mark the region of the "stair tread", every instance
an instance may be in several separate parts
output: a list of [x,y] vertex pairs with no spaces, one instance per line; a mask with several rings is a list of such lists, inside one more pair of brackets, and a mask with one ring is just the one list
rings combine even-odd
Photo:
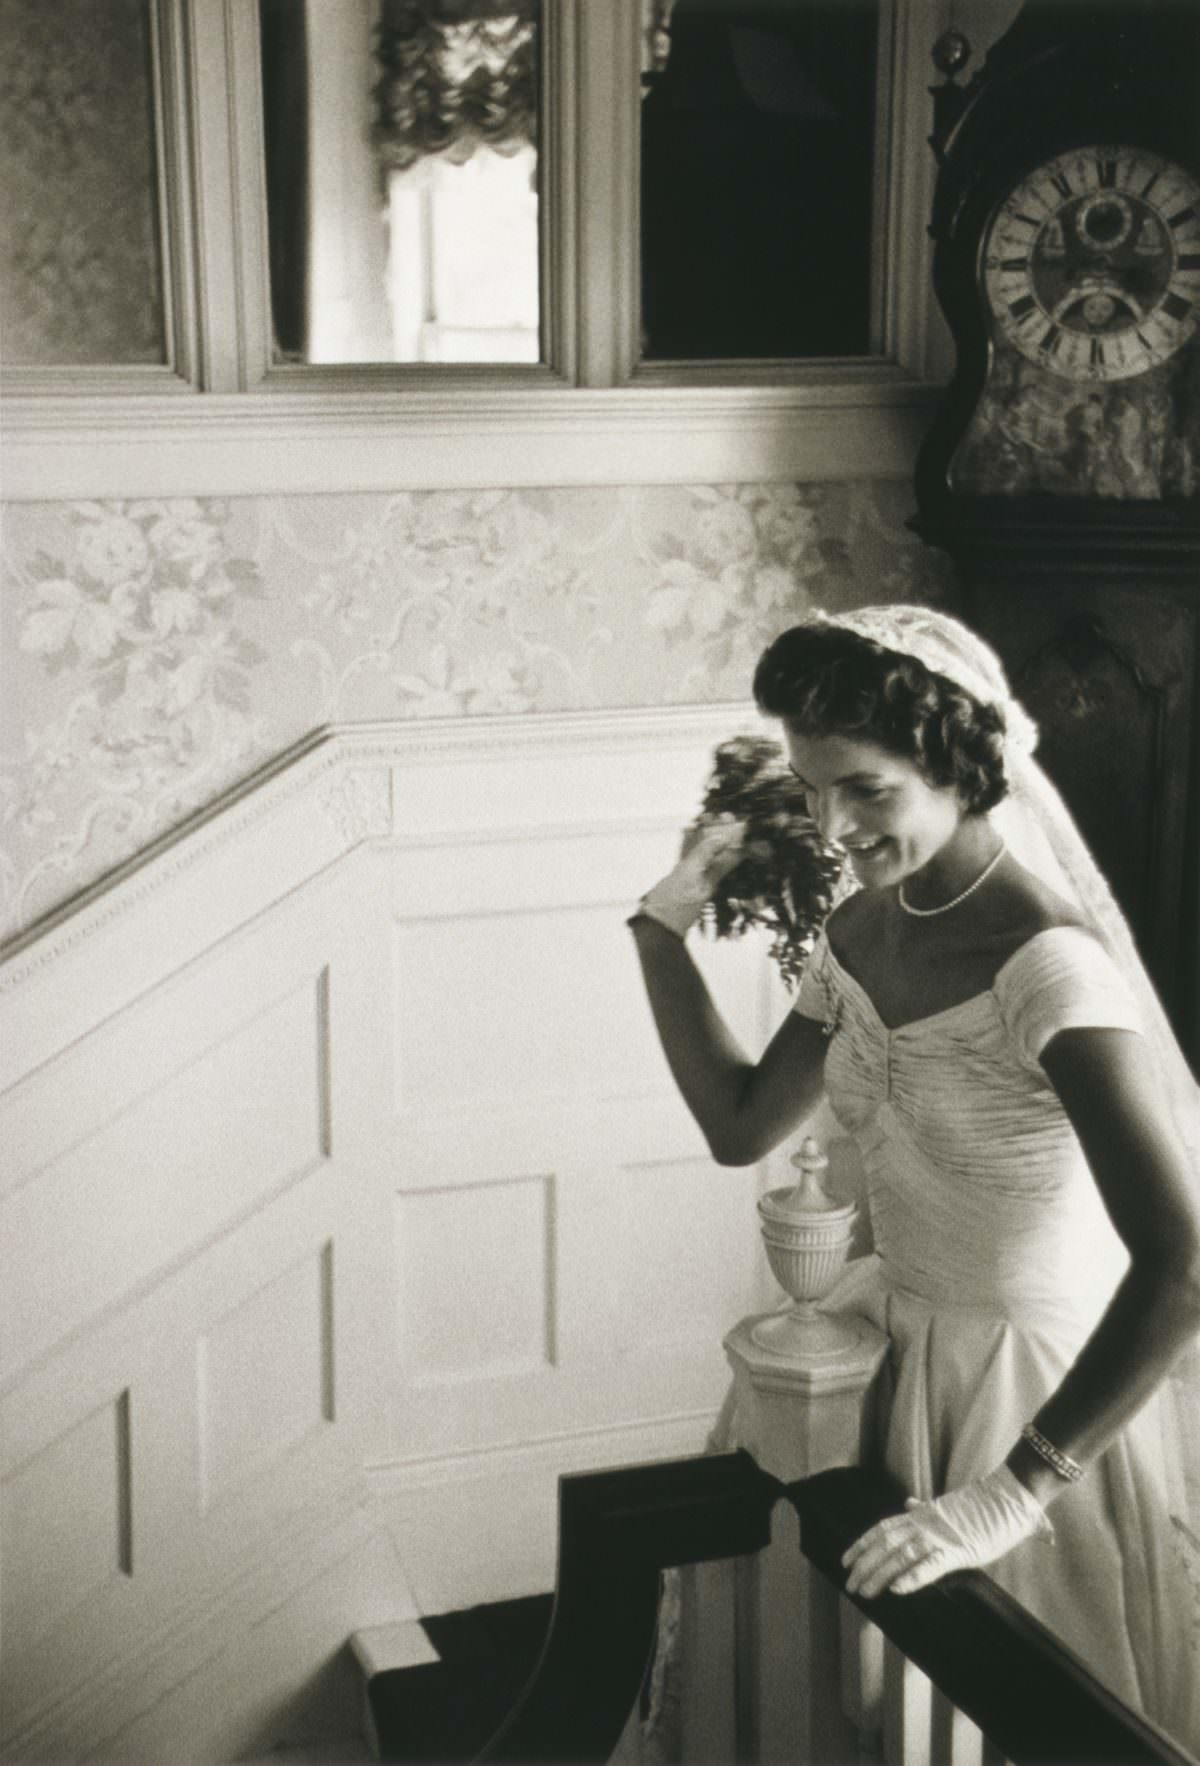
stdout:
[[437,1661],[440,1655],[418,1617],[364,1628],[353,1634],[350,1641],[352,1651],[364,1675],[368,1680],[382,1672],[397,1671]]
[[553,1599],[551,1593],[504,1601],[440,1615],[431,1615],[420,1621],[423,1630],[443,1660],[492,1654],[498,1651],[504,1654],[539,1649],[547,1631]]
[[469,1760],[495,1731],[512,1708],[535,1667],[549,1625],[553,1596],[547,1593],[426,1618],[419,1622],[438,1658],[377,1673],[368,1681],[368,1695],[382,1759],[428,1763]]

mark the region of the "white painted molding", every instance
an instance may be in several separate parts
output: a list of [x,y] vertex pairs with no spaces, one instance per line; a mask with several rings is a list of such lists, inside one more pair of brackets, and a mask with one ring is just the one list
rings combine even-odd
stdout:
[[[230,1610],[264,1616],[280,1605],[282,1588],[288,1599],[330,1562],[348,1556],[379,1532],[360,1473],[351,1472],[339,1488],[325,1487],[305,1510],[287,1515],[286,1522],[255,1542],[231,1577],[227,1572],[191,1589],[172,1611],[169,1635],[152,1632],[133,1650],[116,1648],[110,1661],[76,1683],[57,1687],[52,1697],[28,1712],[5,1739],[8,1758],[35,1758],[72,1726],[81,1734],[111,1712],[119,1713],[122,1728],[147,1687],[163,1697],[186,1676],[181,1667],[197,1673],[219,1650],[230,1625]],[[397,1609],[403,1611],[407,1589],[397,1588]]]
[[381,1462],[364,1468],[376,1515],[392,1535],[406,1542],[405,1568],[423,1611],[434,1612],[554,1586],[557,1525],[557,1487],[560,1476],[602,1468],[684,1457],[704,1451],[719,1404],[716,1397],[703,1413],[661,1417],[652,1421],[558,1435],[516,1445],[441,1455],[420,1460]]
[[564,1431],[538,1439],[468,1451],[377,1461],[365,1467],[363,1475],[374,1496],[399,1505],[418,1500],[423,1492],[476,1481],[524,1480],[541,1473],[554,1477],[607,1464],[632,1464],[663,1457],[677,1457],[702,1451],[716,1416],[712,1406],[643,1422]]
[[678,1416],[658,1416],[650,1423],[616,1423],[607,1429],[575,1429],[508,1446],[486,1446],[473,1452],[439,1453],[415,1459],[381,1460],[364,1468],[364,1476],[375,1503],[384,1503],[392,1513],[403,1513],[409,1505],[419,1511],[426,1491],[445,1491],[462,1483],[495,1483],[500,1488],[542,1477],[555,1479],[580,1471],[592,1471],[598,1466],[634,1466],[652,1459],[680,1459],[688,1453],[701,1453],[713,1427],[714,1407],[686,1412]]
[[168,358],[180,391],[197,386],[199,378],[195,297],[195,208],[191,183],[191,128],[183,43],[186,28],[180,0],[159,0],[149,9],[153,36],[152,68],[159,153],[158,201]]
[[641,300],[638,244],[640,164],[640,65],[642,0],[607,0],[604,6],[571,0],[577,11],[580,79],[576,121],[579,133],[577,180],[568,194],[578,249],[577,273],[579,335],[577,362],[580,379],[591,387],[615,387],[627,381],[638,356]]
[[[153,944],[153,922],[170,923],[180,962],[211,944],[257,910],[246,889],[273,901],[370,840],[406,838],[393,816],[391,774],[416,765],[578,755],[647,750],[664,753],[708,748],[736,729],[754,727],[758,714],[746,703],[468,719],[423,719],[328,727],[304,738],[16,939],[0,963],[0,996],[15,996],[63,955],[86,946],[99,931],[138,912],[138,936],[131,938],[129,981],[132,987],[139,967],[138,951]],[[635,825],[626,813],[590,806],[573,821],[575,831]],[[255,840],[257,861],[248,866],[243,847],[248,836]],[[222,864],[237,842],[237,863]],[[501,837],[504,830],[489,826],[485,838]],[[21,1048],[23,1039],[14,1033],[9,1047]]]
[[878,297],[879,358],[816,362],[638,363],[639,270],[637,245],[640,0],[554,0],[547,18],[544,173],[549,218],[543,249],[546,363],[542,368],[273,367],[271,363],[256,11],[253,0],[159,0],[165,203],[170,212],[175,367],[146,372],[41,370],[8,376],[0,489],[12,501],[141,496],[298,494],[503,486],[910,478],[945,366],[938,354],[926,227],[934,163],[928,149],[928,48],[946,9],[944,0],[893,0],[891,41],[882,61],[877,233],[888,241]]
[[955,362],[951,335],[932,291],[933,245],[928,225],[933,206],[937,165],[928,140],[933,121],[930,87],[935,74],[930,53],[937,38],[955,19],[950,0],[910,0],[895,7],[892,20],[890,165],[876,177],[883,216],[884,349],[922,383],[937,386],[949,379]]
[[[350,1648],[365,1680],[369,1681],[379,1673],[440,1662],[442,1658],[416,1619],[373,1626],[355,1632],[350,1640]],[[376,1748],[375,1757],[380,1757]]]
[[910,478],[937,391],[885,366],[844,369],[846,380],[785,386],[573,388],[340,391],[71,398],[10,398],[6,404],[0,485],[9,501],[38,501],[137,496],[311,494],[416,489]]

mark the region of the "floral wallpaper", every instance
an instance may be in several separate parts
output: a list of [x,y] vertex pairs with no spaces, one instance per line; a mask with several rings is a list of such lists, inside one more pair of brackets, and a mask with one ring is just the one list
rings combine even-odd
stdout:
[[305,734],[331,721],[496,715],[744,700],[760,648],[811,606],[846,607],[876,600],[940,599],[946,589],[939,560],[904,530],[911,499],[905,484],[882,483],[409,492],[392,495],[16,504],[6,510],[0,626],[0,919],[4,944]]

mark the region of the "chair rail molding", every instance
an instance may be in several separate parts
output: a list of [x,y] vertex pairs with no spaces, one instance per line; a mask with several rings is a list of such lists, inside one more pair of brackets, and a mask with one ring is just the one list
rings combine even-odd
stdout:
[[[665,764],[660,790],[643,776],[639,785],[660,803],[648,817],[618,800],[581,811],[566,800],[541,799],[533,812],[524,804],[512,768],[527,759],[562,760],[560,791],[587,757],[638,752],[688,761],[733,733],[757,727],[761,721],[750,702],[607,711],[500,715],[467,719],[414,719],[323,726],[297,742],[13,940],[0,959],[0,996],[16,996],[39,972],[113,923],[159,906],[170,915],[177,907],[163,898],[186,887],[197,870],[220,864],[222,853],[246,836],[260,837],[262,866],[244,869],[243,891],[221,894],[205,886],[185,927],[176,927],[174,948],[204,948],[254,911],[254,898],[277,899],[366,842],[420,843],[430,838],[538,838],[553,832],[678,826],[680,805],[680,771]],[[406,824],[395,779],[416,765],[448,765],[470,759],[510,773],[510,821],[454,826],[452,812],[432,794],[421,806],[422,824]]]

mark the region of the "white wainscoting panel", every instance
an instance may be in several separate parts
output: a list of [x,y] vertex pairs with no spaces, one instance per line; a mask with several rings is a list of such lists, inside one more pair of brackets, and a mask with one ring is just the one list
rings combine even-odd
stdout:
[[[689,1414],[700,1446],[726,1381],[720,1338],[754,1293],[758,1258],[754,1208],[758,1174],[717,1169],[676,1096],[657,1042],[624,922],[640,876],[653,878],[669,861],[677,834],[619,822],[566,833],[545,828],[546,806],[556,794],[543,767],[534,798],[543,829],[445,832],[442,845],[396,846],[391,871],[396,1072],[397,1270],[402,1289],[393,1457],[403,1460]],[[709,944],[697,952],[725,1016],[750,1047],[763,1039],[773,1001],[762,965],[747,949]],[[604,780],[593,757],[586,798],[613,811],[631,769]],[[559,802],[573,818],[580,804],[559,782]]]
[[132,1574],[129,1393],[124,1392],[75,1423],[4,1477],[1,1489],[3,1535],[9,1543],[4,1560],[0,1625],[7,1640],[17,1650],[32,1648],[74,1606],[92,1602],[108,1584]]
[[[343,1553],[361,1552],[367,1501],[362,1469],[374,1450],[378,1381],[370,1371],[387,1318],[372,1276],[372,1225],[360,1199],[372,1189],[358,1110],[387,1096],[388,1069],[371,1026],[388,1012],[371,964],[371,874],[353,851],[302,887],[255,903],[256,912],[180,964],[167,916],[155,982],[126,1001],[121,904],[114,899],[89,939],[66,939],[6,1000],[17,1016],[31,987],[47,1027],[62,989],[64,1045],[1,1093],[0,1337],[0,1586],[5,1618],[0,1671],[6,1747],[14,1758],[125,1756],[132,1727],[157,1710],[168,1734],[172,1702],[216,1667],[218,1643],[241,1632],[248,1649],[267,1613],[306,1601],[319,1541],[339,1536]],[[244,1739],[283,1693],[226,1663],[208,1695],[215,1721],[241,1709]],[[96,975],[103,943],[117,937],[112,994],[92,992],[81,1035],[77,964]],[[180,1722],[177,1758],[218,1758],[216,1733]],[[401,1571],[377,1527],[396,1609],[412,1605]],[[380,1604],[368,1581],[363,1603]]]
[[753,1196],[744,1178],[695,1155],[633,1161],[616,1173],[612,1256],[617,1275],[617,1351],[626,1358],[718,1342],[752,1290],[760,1248],[750,1227]]
[[333,1242],[328,1240],[238,1303],[197,1338],[198,1487],[201,1510],[206,1511],[237,1485],[335,1422]]
[[554,1178],[524,1176],[413,1191],[397,1197],[398,1358],[409,1382],[433,1390],[456,1380],[538,1374],[554,1366],[556,1234]]
[[[0,1237],[22,1251],[0,1289],[0,1334],[3,1375],[23,1366],[57,1340],[281,1189],[316,1168],[325,1157],[323,1026],[320,999],[325,977],[309,975],[285,996],[242,1019],[237,993],[224,996],[231,1023],[192,1061],[143,1091],[137,1070],[114,1074],[104,1058],[103,1035],[91,1040],[92,1068],[80,1088],[105,1109],[102,1120],[84,1123],[60,1110],[55,1126],[67,1144],[34,1173],[21,1173],[0,1210]],[[179,1003],[172,1000],[148,1033],[170,1039],[169,1020]],[[120,1100],[121,1081],[132,1095]]]
[[[738,708],[363,727],[312,738],[24,942],[0,970],[0,1612],[0,1686],[6,1758],[212,1760],[269,1750],[314,1722],[351,1721],[337,1655],[353,1628],[551,1585],[557,1480],[563,1471],[700,1450],[726,1384],[720,1336],[740,1315],[771,1300],[753,1209],[767,1172],[718,1170],[675,1094],[656,1040],[624,920],[634,898],[670,861],[718,739],[747,721]],[[698,947],[716,998],[748,1045],[761,1044],[786,1004],[758,945]]]

